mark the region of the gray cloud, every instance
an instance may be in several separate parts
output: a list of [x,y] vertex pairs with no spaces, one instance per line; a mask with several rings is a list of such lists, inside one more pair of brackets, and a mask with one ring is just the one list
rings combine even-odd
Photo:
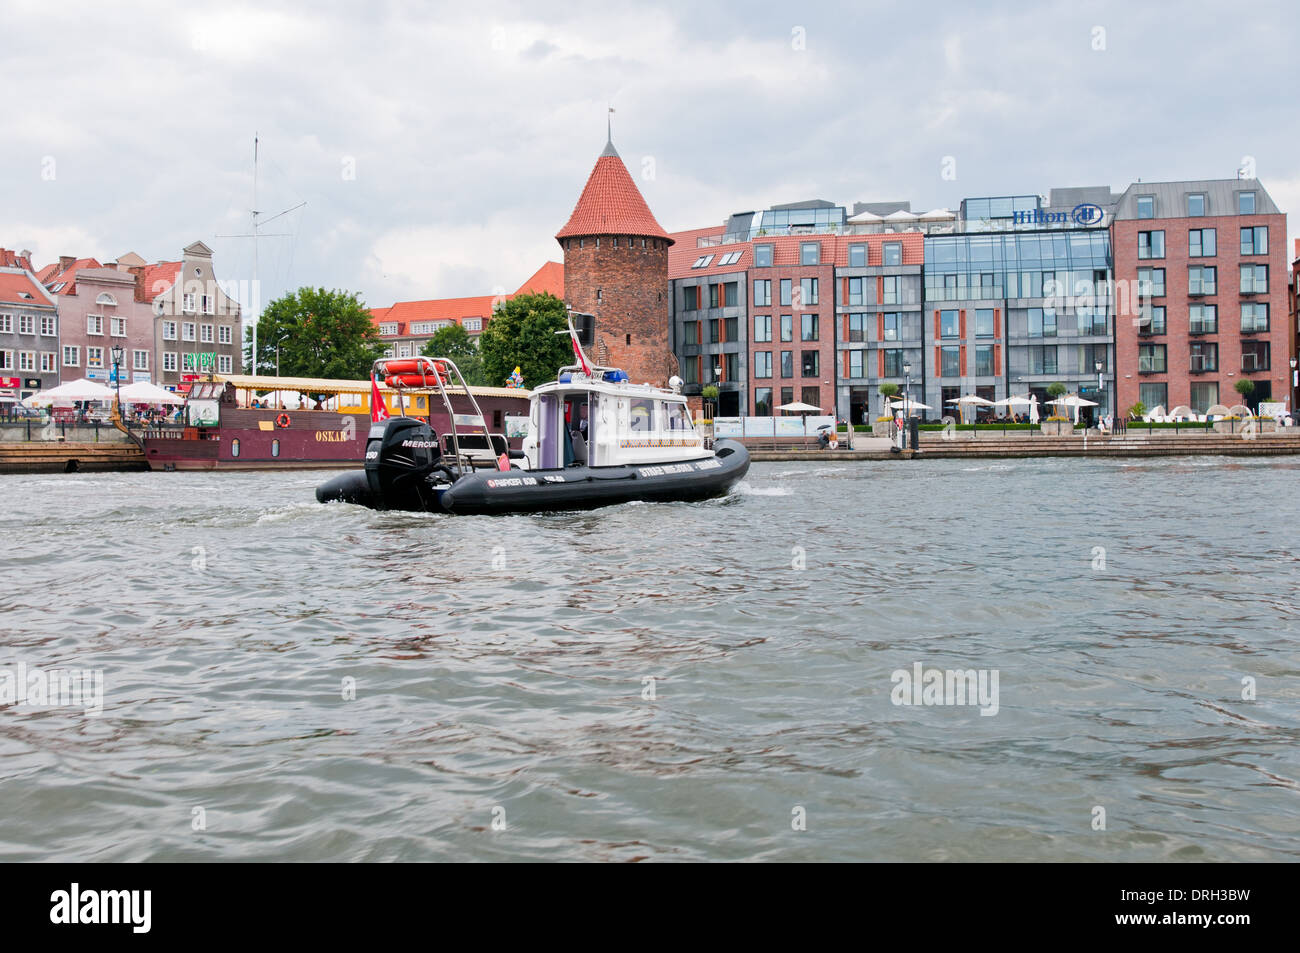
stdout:
[[[545,260],[561,257],[552,236],[565,221],[603,143],[607,104],[615,105],[615,142],[661,222],[670,230],[714,224],[729,212],[812,196],[843,202],[908,198],[918,207],[955,206],[964,196],[1045,191],[1053,186],[1232,176],[1243,156],[1254,156],[1260,179],[1285,209],[1300,203],[1300,171],[1288,63],[1298,35],[1288,6],[1264,2],[1238,14],[1213,4],[749,4],[741,5],[577,3],[549,10],[537,4],[464,5],[376,4],[87,7],[55,21],[44,4],[8,3],[5,32],[30,41],[6,44],[7,144],[1,155],[0,245],[33,248],[40,263],[65,253],[111,259],[131,249],[151,259],[171,257],[196,237],[214,246],[223,277],[250,277],[251,243],[221,236],[248,231],[253,131],[263,140],[259,207],[267,215],[306,200],[307,207],[268,226],[259,261],[268,295],[305,283],[358,290],[371,302],[511,290]],[[940,176],[945,156],[955,160],[956,180]]]

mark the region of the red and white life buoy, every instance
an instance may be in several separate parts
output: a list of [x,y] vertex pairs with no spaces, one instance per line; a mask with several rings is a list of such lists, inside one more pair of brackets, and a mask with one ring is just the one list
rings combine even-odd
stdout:
[[275,419],[277,427],[284,429],[289,427],[291,423],[291,417],[286,413],[280,413]]
[[435,374],[422,375],[418,374],[389,375],[385,380],[386,386],[390,388],[416,388],[437,386],[440,378]]

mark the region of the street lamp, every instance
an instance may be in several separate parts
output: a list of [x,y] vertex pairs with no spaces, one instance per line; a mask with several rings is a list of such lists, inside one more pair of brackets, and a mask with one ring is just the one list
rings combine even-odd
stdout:
[[119,425],[123,422],[121,410],[120,391],[120,370],[124,357],[124,347],[120,344],[115,344],[111,349],[114,371],[114,380],[116,388],[115,407],[115,412]]
[[[1103,363],[1099,360],[1094,360],[1094,368],[1098,377],[1098,390],[1099,398],[1102,393],[1104,388],[1104,383],[1102,375]],[[1100,399],[1097,413],[1099,418],[1103,415],[1104,409],[1104,404]]]
[[719,391],[717,398],[715,398],[713,415],[716,419],[720,405],[720,390],[716,385],[721,381],[722,367],[719,363],[714,366],[714,378],[715,390]]

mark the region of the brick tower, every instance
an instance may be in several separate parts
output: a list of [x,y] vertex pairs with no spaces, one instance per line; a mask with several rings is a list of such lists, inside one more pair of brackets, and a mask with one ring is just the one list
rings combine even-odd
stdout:
[[568,223],[556,235],[564,254],[564,280],[566,303],[576,311],[596,314],[595,344],[589,355],[599,364],[623,368],[633,382],[665,385],[676,368],[669,341],[668,248],[673,242],[654,217],[610,140],[597,160]]

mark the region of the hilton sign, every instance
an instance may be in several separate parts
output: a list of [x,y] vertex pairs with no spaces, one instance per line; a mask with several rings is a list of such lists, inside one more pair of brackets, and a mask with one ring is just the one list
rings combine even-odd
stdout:
[[1070,223],[1080,227],[1092,227],[1102,225],[1104,218],[1104,213],[1100,206],[1089,203],[1080,203],[1069,212],[1063,211],[1045,211],[1041,209],[1030,211],[1015,211],[1013,222],[1017,225],[1064,225]]

